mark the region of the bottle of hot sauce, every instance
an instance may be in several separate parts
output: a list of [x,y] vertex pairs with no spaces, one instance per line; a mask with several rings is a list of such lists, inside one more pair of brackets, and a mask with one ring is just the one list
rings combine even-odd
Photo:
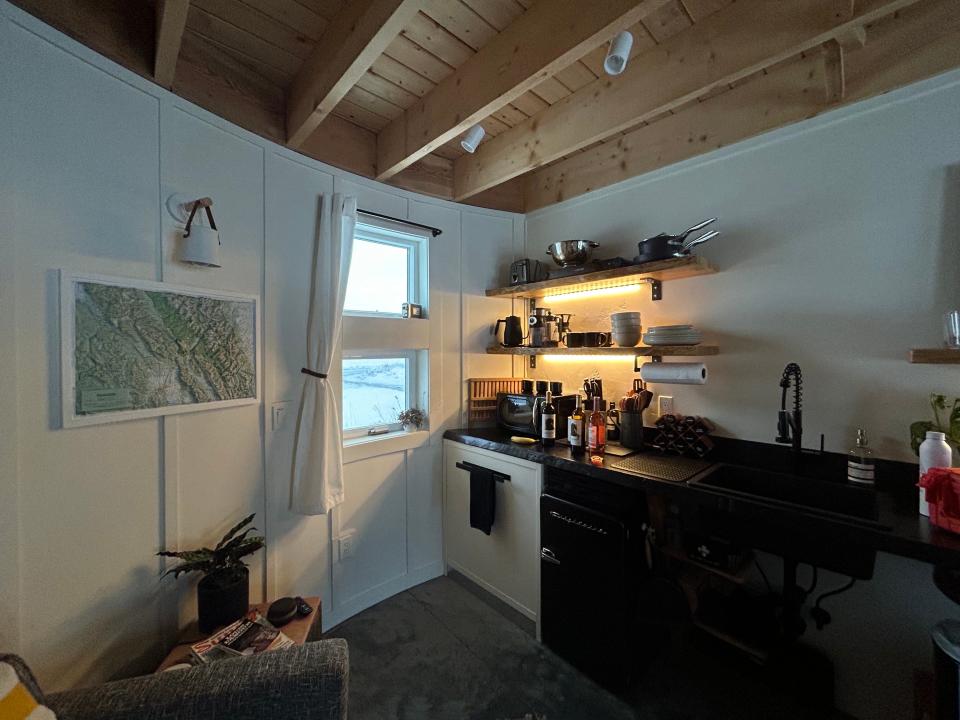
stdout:
[[602,456],[606,442],[606,421],[604,413],[602,409],[602,400],[597,397],[593,397],[593,411],[589,418],[587,446],[591,456],[596,455]]

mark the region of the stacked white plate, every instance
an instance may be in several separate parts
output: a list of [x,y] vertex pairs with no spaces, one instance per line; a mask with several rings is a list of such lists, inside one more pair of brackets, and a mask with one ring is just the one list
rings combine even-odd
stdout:
[[632,311],[615,313],[611,315],[611,320],[612,338],[619,346],[628,347],[634,346],[640,341],[642,333],[641,317],[639,312]]
[[691,325],[674,325],[672,326],[657,326],[649,328],[643,336],[644,343],[651,346],[664,345],[696,345],[702,342],[702,333]]

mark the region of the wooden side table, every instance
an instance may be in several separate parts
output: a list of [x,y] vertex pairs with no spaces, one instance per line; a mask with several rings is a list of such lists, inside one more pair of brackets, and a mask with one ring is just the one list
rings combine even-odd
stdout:
[[[302,598],[314,609],[310,615],[303,617],[297,617],[279,629],[297,645],[301,645],[321,639],[321,602],[319,597],[312,596]],[[191,645],[212,635],[214,633],[200,633],[195,620],[183,632],[178,643],[168,654],[155,672],[162,672],[171,666],[179,663],[190,662],[193,658],[190,648]],[[266,617],[270,602],[249,605],[251,610],[257,609],[262,616]]]

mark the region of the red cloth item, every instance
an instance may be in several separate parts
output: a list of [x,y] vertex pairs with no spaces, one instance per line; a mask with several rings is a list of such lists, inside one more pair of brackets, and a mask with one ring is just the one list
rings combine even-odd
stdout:
[[931,468],[921,478],[918,485],[926,490],[926,497],[930,510],[930,520],[936,525],[952,532],[960,534],[960,468]]

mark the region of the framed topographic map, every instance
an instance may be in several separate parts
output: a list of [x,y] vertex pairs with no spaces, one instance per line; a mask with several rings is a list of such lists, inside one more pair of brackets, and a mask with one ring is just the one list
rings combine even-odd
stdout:
[[257,296],[246,295],[106,276],[73,274],[61,270],[61,348],[63,427],[70,427],[257,403],[259,399],[259,309]]

